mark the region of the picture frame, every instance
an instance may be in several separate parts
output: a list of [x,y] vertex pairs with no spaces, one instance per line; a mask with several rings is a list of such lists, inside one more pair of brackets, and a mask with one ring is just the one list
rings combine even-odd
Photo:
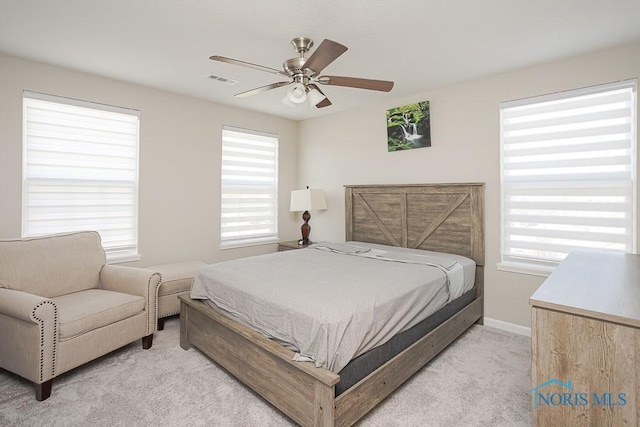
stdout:
[[389,152],[407,150],[417,148],[431,147],[430,122],[430,109],[429,100],[392,108],[387,110],[386,114],[387,120],[387,146]]

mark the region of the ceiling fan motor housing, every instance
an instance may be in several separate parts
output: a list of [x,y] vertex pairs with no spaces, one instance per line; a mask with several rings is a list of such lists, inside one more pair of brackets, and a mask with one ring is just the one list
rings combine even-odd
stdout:
[[284,69],[288,74],[292,76],[296,74],[301,74],[304,64],[307,60],[303,57],[296,57],[298,58],[293,58],[286,60],[283,64]]

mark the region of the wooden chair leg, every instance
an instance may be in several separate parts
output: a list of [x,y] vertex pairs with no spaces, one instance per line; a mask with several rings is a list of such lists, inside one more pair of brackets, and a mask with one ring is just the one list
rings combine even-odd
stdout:
[[164,328],[164,324],[165,318],[158,318],[157,321],[157,329],[159,330],[163,330]]
[[149,349],[152,347],[153,335],[154,334],[152,334],[142,338],[142,345],[144,350]]
[[47,399],[50,397],[52,388],[52,383],[53,379],[52,379],[40,384],[34,384],[35,391],[36,395],[36,400],[38,401],[42,401]]

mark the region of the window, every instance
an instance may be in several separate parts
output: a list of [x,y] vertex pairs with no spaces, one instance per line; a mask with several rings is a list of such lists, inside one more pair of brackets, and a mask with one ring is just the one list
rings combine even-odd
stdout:
[[635,227],[636,83],[632,80],[521,100],[501,103],[502,181],[501,262],[498,267],[507,270],[546,275],[573,249],[596,249],[635,252]]
[[25,91],[23,95],[23,214],[22,235],[26,237],[67,231],[94,230],[99,232],[109,261],[129,261],[139,259],[137,246],[138,160],[139,113],[133,110]]
[[227,248],[277,242],[277,210],[278,136],[270,134],[224,126],[222,134],[221,225],[221,248]]

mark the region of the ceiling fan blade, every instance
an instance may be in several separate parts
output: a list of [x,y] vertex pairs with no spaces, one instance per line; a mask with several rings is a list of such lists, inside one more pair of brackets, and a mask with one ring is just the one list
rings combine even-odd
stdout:
[[385,80],[380,80],[362,79],[355,77],[331,76],[321,76],[316,80],[323,85],[353,87],[359,89],[377,90],[381,92],[389,92],[393,87],[393,82]]
[[322,76],[317,79],[318,83],[329,85],[341,86],[372,90],[387,92],[391,91],[395,83],[391,81],[376,80],[357,78],[338,76]]
[[336,42],[326,39],[325,38],[322,42],[305,63],[303,67],[312,70],[311,77],[319,73],[327,66],[331,63],[348,49],[347,47]]
[[287,81],[283,82],[278,82],[267,85],[252,89],[248,91],[243,92],[233,95],[236,97],[246,97],[255,95],[259,93],[287,85],[292,84],[292,81]]
[[316,105],[317,108],[321,108],[326,107],[332,105],[331,101],[327,98],[324,99],[324,100],[317,104]]
[[211,60],[242,66],[256,70],[263,71],[287,77],[289,77],[289,75],[283,71],[264,66],[259,65],[239,60],[216,55],[210,57]]
[[308,86],[316,90],[326,97],[323,100],[316,104],[316,108],[321,108],[326,107],[332,105],[331,101],[330,101],[318,86],[314,84],[309,84]]

